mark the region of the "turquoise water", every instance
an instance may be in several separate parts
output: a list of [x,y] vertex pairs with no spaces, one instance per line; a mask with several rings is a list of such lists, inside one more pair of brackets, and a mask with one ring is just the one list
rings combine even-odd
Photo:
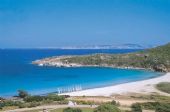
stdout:
[[109,68],[91,67],[69,68],[44,67],[41,67],[30,64],[34,60],[50,56],[59,55],[67,55],[74,54],[78,55],[96,53],[122,53],[131,52],[134,50],[0,50],[0,96],[9,96],[16,95],[19,89],[25,90],[32,94],[44,94],[52,92],[66,92],[84,89],[92,88],[96,87],[100,87],[117,84],[129,82],[151,78],[158,76],[162,74],[149,71],[139,70],[131,70],[117,69]]

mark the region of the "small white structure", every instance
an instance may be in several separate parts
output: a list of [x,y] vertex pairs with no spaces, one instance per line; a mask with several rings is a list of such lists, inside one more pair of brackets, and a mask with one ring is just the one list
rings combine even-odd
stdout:
[[74,102],[70,101],[68,102],[68,106],[74,106]]
[[77,106],[77,104],[78,103],[74,102],[74,106]]

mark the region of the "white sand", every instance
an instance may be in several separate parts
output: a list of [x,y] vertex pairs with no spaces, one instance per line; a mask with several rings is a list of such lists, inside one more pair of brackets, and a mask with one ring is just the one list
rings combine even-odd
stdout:
[[147,94],[154,93],[158,93],[164,95],[169,95],[169,94],[161,92],[154,88],[155,84],[157,84],[161,82],[170,82],[170,73],[166,73],[165,75],[159,77],[146,80],[133,82],[121,84],[119,85],[109,86],[107,87],[97,88],[85,90],[74,92],[69,93],[65,93],[65,95],[76,96],[84,96],[82,95],[89,96],[109,96],[113,94],[120,94],[137,93]]

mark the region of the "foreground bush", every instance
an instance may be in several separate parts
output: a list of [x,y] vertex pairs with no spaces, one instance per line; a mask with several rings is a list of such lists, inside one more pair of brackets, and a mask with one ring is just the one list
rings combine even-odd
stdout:
[[143,109],[147,109],[154,110],[158,108],[159,107],[168,107],[168,104],[170,109],[170,103],[156,102],[145,102],[147,103],[143,103],[139,104],[141,105]]
[[132,110],[132,112],[142,112],[142,108],[140,104],[138,103],[136,103],[131,106]]
[[78,108],[73,108],[67,107],[69,108],[64,109],[63,112],[82,112],[82,110]]
[[104,104],[102,105],[101,105],[94,110],[94,112],[121,112],[120,109],[119,109],[114,105],[108,104]]
[[22,102],[18,101],[13,101],[10,100],[6,101],[0,102],[0,109],[4,108],[2,107],[11,106],[18,106],[22,104]]
[[103,103],[105,104],[109,104],[117,106],[120,106],[119,102],[117,102],[114,100],[110,101],[112,102]]
[[159,89],[161,91],[168,93],[170,93],[170,83],[168,82],[164,82],[160,83],[156,85],[157,89]]
[[140,103],[140,105],[141,105],[143,109],[150,110],[154,110],[161,105],[163,105],[163,103],[155,102],[147,102],[145,103]]
[[144,109],[149,110],[156,110],[156,112],[170,112],[170,103],[155,102],[147,102],[145,103],[136,103],[132,105],[132,112],[143,112],[140,110]]
[[155,112],[170,112],[170,104],[163,104],[165,105],[161,105],[157,107]]
[[112,100],[111,103],[113,105],[117,105],[117,102],[114,100]]

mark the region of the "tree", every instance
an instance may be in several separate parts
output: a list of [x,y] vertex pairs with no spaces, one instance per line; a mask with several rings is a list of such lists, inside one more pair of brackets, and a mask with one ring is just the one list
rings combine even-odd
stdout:
[[131,106],[132,110],[132,112],[142,112],[142,108],[140,104],[138,103],[136,103]]
[[4,101],[5,99],[1,97],[0,98],[0,102]]
[[64,109],[63,112],[82,112],[82,110],[78,108],[73,108],[67,107],[69,108]]
[[18,95],[20,98],[24,98],[28,96],[28,93],[27,92],[22,90],[18,90]]
[[117,105],[117,102],[114,100],[112,100],[111,104],[113,105]]
[[105,104],[101,105],[99,107],[95,108],[94,112],[121,112],[119,108],[118,109],[115,105],[109,104]]

